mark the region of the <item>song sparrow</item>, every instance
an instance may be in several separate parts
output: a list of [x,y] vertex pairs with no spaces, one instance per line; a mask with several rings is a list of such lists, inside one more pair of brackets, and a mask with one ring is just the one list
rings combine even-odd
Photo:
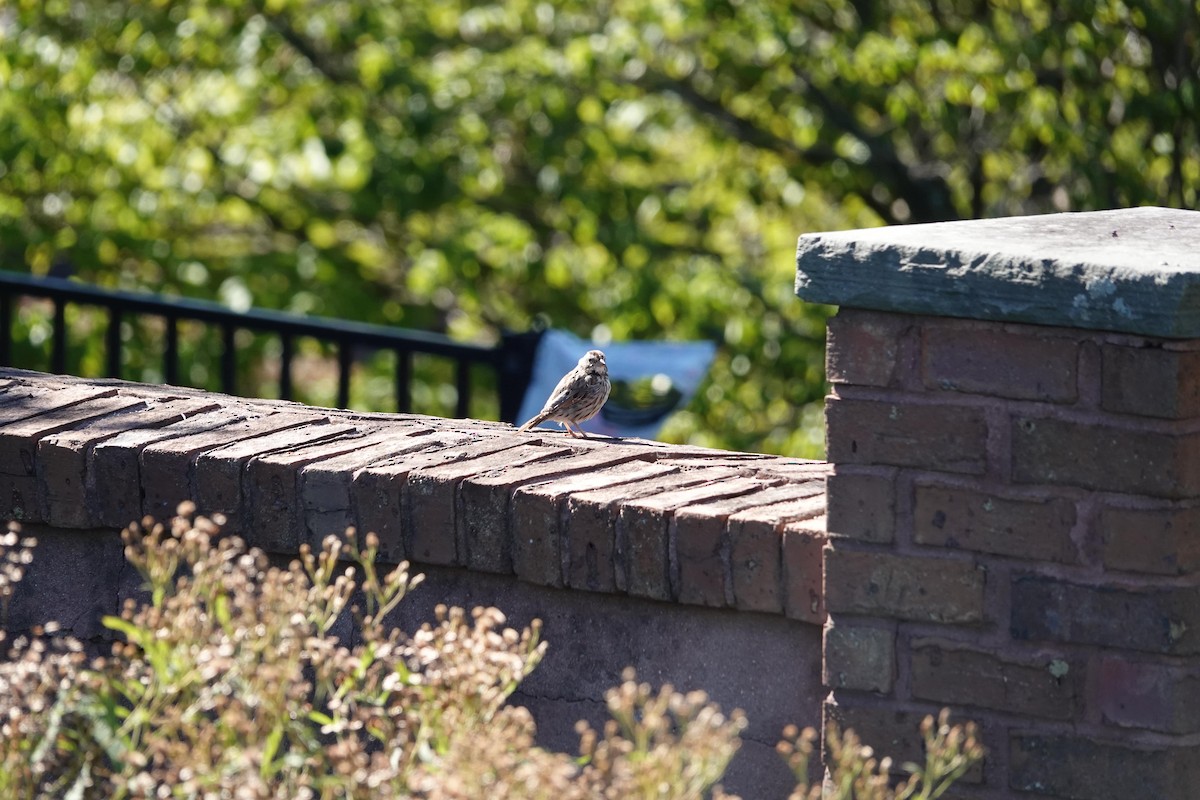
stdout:
[[[540,412],[521,426],[519,430],[526,431],[546,421],[558,421],[571,436],[587,438],[586,434],[578,425],[596,415],[607,400],[610,392],[610,382],[604,353],[598,350],[591,350],[581,357],[576,366],[561,379]],[[572,423],[579,434],[572,430]]]

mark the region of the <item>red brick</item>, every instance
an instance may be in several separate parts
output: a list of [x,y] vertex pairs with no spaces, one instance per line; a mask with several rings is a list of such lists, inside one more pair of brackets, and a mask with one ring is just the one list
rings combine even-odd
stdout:
[[[2,511],[12,518],[28,522],[48,520],[49,502],[42,492],[46,486],[47,476],[37,465],[37,448],[40,440],[61,431],[75,428],[93,420],[130,409],[142,403],[139,399],[129,396],[116,396],[115,391],[107,395],[99,395],[71,406],[58,408],[3,425],[0,429],[0,475],[5,479],[0,482],[0,493],[8,507]],[[35,480],[35,472],[40,473]]]
[[[149,445],[141,450],[139,472],[142,481],[143,513],[161,519],[172,517],[180,501],[198,499],[192,482],[196,459],[205,452],[244,440],[302,426],[312,421],[312,414],[278,413],[254,417],[213,429],[164,440]],[[230,527],[226,532],[235,532]]]
[[881,551],[856,551],[832,545],[825,550],[825,597],[830,615],[843,613],[869,615],[878,617],[950,624],[979,622],[983,620],[984,572],[971,561],[904,556]]
[[[468,567],[485,571],[514,572],[514,538],[524,535],[521,531],[509,529],[511,497],[516,489],[525,485],[546,482],[574,474],[591,472],[632,460],[638,455],[633,448],[596,449],[580,451],[563,448],[545,448],[547,458],[554,454],[553,460],[540,460],[520,466],[508,466],[483,474],[473,475],[464,481],[460,490]],[[561,569],[561,560],[554,564]]]
[[824,530],[824,519],[787,524],[782,533],[782,549],[781,556],[784,612],[790,618],[823,625],[827,617],[823,591],[824,569],[824,548],[828,540]]
[[[906,763],[925,764],[924,739],[919,729],[925,718],[936,714],[920,710],[897,708],[895,701],[864,700],[850,697],[846,692],[834,692],[835,701],[827,700],[824,705],[824,724],[836,723],[842,731],[853,730],[864,744],[872,748],[876,759],[887,757],[892,759],[892,775],[908,775],[901,767]],[[983,783],[984,769],[977,765],[967,771],[954,788],[967,789],[965,785]],[[995,751],[991,736],[986,729],[981,731],[982,744],[987,752]],[[970,717],[956,714],[949,719],[952,725],[965,723]],[[976,797],[968,790],[961,797]],[[828,760],[828,746],[825,742],[824,751]],[[959,795],[942,795],[948,798]]]
[[902,360],[902,340],[913,333],[916,327],[915,319],[910,316],[843,308],[827,321],[826,373],[829,382],[881,387],[897,385],[903,381],[907,369]]
[[674,515],[669,524],[668,539],[674,539],[679,572],[679,602],[718,607],[729,606],[732,593],[728,555],[729,541],[726,529],[727,514],[723,514],[685,509]]
[[[208,450],[198,455],[194,462],[194,470],[192,482],[196,504],[201,514],[225,514],[228,529],[241,531],[253,544],[268,547],[286,543],[271,541],[269,537],[259,541],[259,532],[249,528],[243,485],[244,474],[251,459],[279,450],[290,450],[304,445],[344,436],[354,432],[352,425],[330,424],[327,418],[308,418],[309,424],[263,434]],[[262,509],[258,517],[265,522],[273,509]],[[272,529],[272,535],[279,532]]]
[[[333,424],[328,427],[342,430],[322,437],[314,442],[256,456],[246,462],[243,481],[248,521],[246,527],[252,544],[270,552],[293,553],[305,542],[318,546],[321,541],[311,542],[308,537],[304,505],[301,498],[301,474],[305,466],[367,448],[379,435],[355,426]],[[342,535],[348,525],[326,530],[322,534]],[[290,432],[298,437],[305,428]]]
[[823,684],[830,689],[850,689],[890,694],[894,684],[896,672],[896,632],[893,627],[879,628],[841,622],[825,625],[823,639]]
[[[10,420],[0,416],[0,474],[31,476],[35,473],[37,443],[44,437],[73,428],[99,417],[141,405],[142,400],[126,395],[120,396],[114,390],[104,393],[95,393],[86,399],[68,406],[58,407]],[[24,408],[21,413],[32,412],[30,408]]]
[[1015,640],[1063,642],[1177,655],[1200,655],[1200,586],[1133,589],[1087,585],[1039,575],[1017,575],[1012,580],[1010,590],[1011,613],[1010,634]]
[[[898,709],[893,705],[865,704],[847,697],[845,693],[835,693],[836,701],[826,700],[823,707],[824,717],[823,730],[831,723],[836,723],[842,732],[853,730],[863,743],[872,748],[876,758],[890,757],[896,766],[894,772],[900,772],[900,765],[907,762],[924,763],[924,746],[920,726],[926,714],[922,712]],[[828,758],[827,745],[824,752]]]
[[567,500],[572,494],[647,479],[656,479],[679,471],[674,467],[635,460],[606,468],[597,468],[581,474],[572,474],[546,482],[519,487],[512,496],[513,518],[513,566],[518,577],[537,584],[559,587],[563,586],[563,542],[566,537],[564,520]]
[[[424,436],[431,430],[398,423],[380,432],[365,437],[354,450],[304,465],[299,478],[304,520],[303,539],[316,548],[327,536],[354,526],[362,533],[377,532],[356,517],[352,490],[355,472],[405,454],[421,451],[431,446],[432,437]],[[400,554],[389,549],[394,540],[380,540],[379,559],[393,564],[403,559]],[[467,441],[465,434],[460,441]]]
[[772,480],[787,481],[798,489],[803,488],[810,484],[821,486],[832,469],[832,465],[825,461],[810,461],[794,459],[784,459],[772,458],[771,460],[751,465],[754,477],[764,480]]
[[567,584],[574,588],[608,592],[626,589],[628,585],[624,568],[626,552],[618,547],[616,524],[622,502],[670,491],[689,486],[735,477],[738,473],[730,468],[682,470],[629,483],[575,493],[568,499],[565,533],[567,547]]
[[1130,508],[1106,507],[1101,510],[1098,523],[1104,566],[1110,570],[1172,575],[1193,574],[1200,570],[1200,507],[1171,505],[1155,508]]
[[[117,396],[117,388],[86,385],[47,389],[35,386],[13,386],[5,391],[0,409],[0,438],[14,433],[16,423],[57,412],[66,411],[66,419],[73,419],[70,410],[82,403]],[[35,424],[35,430],[46,428],[44,420]]]
[[828,531],[831,536],[842,537],[876,543],[887,543],[893,541],[895,533],[896,501],[895,469],[887,469],[882,472],[864,473],[861,467],[839,465],[827,479],[827,505]]
[[[780,501],[795,502],[797,488],[793,486],[773,488],[693,506],[677,511],[670,522],[669,539],[675,543],[675,558],[679,573],[679,602],[721,607],[733,604],[732,566],[732,532],[726,523],[732,515],[758,508],[769,507]],[[777,534],[774,538],[775,555],[772,560],[775,567],[775,581],[778,585],[779,538]],[[755,553],[742,556],[754,560]]]
[[404,528],[410,545],[410,557],[419,563],[443,565],[465,565],[465,546],[460,540],[458,513],[458,487],[464,476],[509,465],[515,465],[553,455],[555,450],[533,444],[523,444],[520,438],[507,437],[503,439],[469,445],[459,451],[462,457],[440,458],[434,453],[422,454],[420,460],[428,463],[417,463],[407,470],[401,492]]
[[764,489],[767,485],[749,478],[731,477],[725,480],[707,481],[699,486],[662,493],[626,502],[621,507],[617,521],[618,541],[626,543],[625,560],[626,590],[630,595],[663,600],[673,599],[669,541],[670,525],[673,513],[691,504],[698,504],[715,499],[745,494]]
[[1194,734],[1200,732],[1200,668],[1135,659],[1105,654],[1097,658],[1095,681],[1090,688],[1093,694],[1089,699],[1100,712],[1106,722],[1122,727],[1140,728],[1171,734]]
[[[305,465],[302,471],[303,499],[307,513],[318,514],[329,510],[351,514],[350,476],[357,470],[386,463],[407,454],[431,448],[440,440],[424,435],[415,435],[409,432],[417,429],[427,434],[429,430],[390,426],[364,436],[359,442],[359,446],[349,451],[333,455],[314,463]],[[464,435],[460,441],[468,441]]]
[[1101,405],[1105,410],[1129,415],[1175,419],[1200,417],[1200,352],[1171,350],[1153,346],[1133,347],[1105,344],[1102,349]]
[[213,430],[245,420],[245,411],[227,407],[219,407],[212,410],[189,416],[161,428],[143,429],[127,431],[97,444],[91,451],[87,482],[87,503],[98,524],[121,528],[142,517],[142,483],[140,471],[140,456],[143,449],[153,443]]
[[1036,498],[1004,496],[985,491],[977,491],[958,486],[920,484],[915,487],[913,537],[920,544],[963,549],[1035,560],[1063,563],[1079,563],[1078,550],[1070,535],[1076,519],[1075,502],[1062,498]]
[[[787,501],[748,509],[729,517],[730,562],[734,605],[740,610],[779,613],[785,609],[787,594],[783,581],[783,527],[789,524],[819,525],[823,535],[825,498],[822,492],[805,497],[796,497]],[[795,495],[799,487],[788,486],[775,490],[780,496]],[[820,492],[820,484],[814,483],[803,487],[804,491]]]
[[1010,788],[1019,791],[1033,791],[1069,800],[1127,800],[1131,798],[1154,798],[1164,800],[1191,800],[1200,784],[1200,747],[1193,745],[1174,747],[1153,746],[1139,747],[1095,740],[1081,735],[1050,735],[1020,731],[1011,735],[1009,746]]
[[975,706],[1017,714],[1024,718],[1072,719],[1075,714],[1083,678],[1081,665],[1071,663],[1064,657],[1041,656],[1017,659],[971,649],[958,643],[929,639],[917,639],[911,645],[911,690],[914,697],[956,707]]
[[1047,329],[1027,328],[1000,329],[994,326],[983,328],[955,323],[927,324],[923,327],[922,348],[922,380],[927,388],[987,395],[998,397],[1061,403],[1074,403],[1077,398],[1077,369],[1079,340],[1046,334]]
[[976,406],[917,404],[912,395],[897,395],[894,401],[859,400],[833,396],[826,399],[826,439],[829,460],[836,464],[861,464],[915,467],[954,473],[982,474],[986,468],[987,427],[984,409]]
[[1092,422],[1077,422],[1050,418],[1014,417],[1011,426],[1013,482],[1029,484],[1064,484],[1090,489],[1180,499],[1200,496],[1200,433],[1174,434],[1132,426],[1120,427]]
[[213,401],[172,398],[147,402],[140,401],[113,414],[98,418],[68,430],[42,438],[37,445],[38,472],[43,481],[40,492],[43,504],[43,517],[57,527],[87,527],[99,524],[95,508],[88,502],[88,482],[95,477],[88,475],[88,465],[95,445],[131,430],[162,427],[216,407]]
[[410,544],[411,530],[403,502],[403,488],[409,472],[422,466],[442,464],[499,451],[517,445],[513,442],[492,438],[476,442],[468,434],[451,432],[430,436],[420,436],[421,448],[414,450],[402,450],[398,456],[356,470],[353,474],[351,488],[353,515],[360,530],[377,533],[380,543],[380,552],[389,554],[387,560],[398,561],[412,558]]

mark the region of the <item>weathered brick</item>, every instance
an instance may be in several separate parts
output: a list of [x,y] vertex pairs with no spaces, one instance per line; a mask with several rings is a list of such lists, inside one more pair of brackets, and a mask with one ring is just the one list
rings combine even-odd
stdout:
[[272,512],[279,512],[274,508],[260,509],[259,519],[273,527],[259,542],[259,532],[250,528],[246,506],[247,494],[243,487],[246,469],[251,459],[280,450],[286,451],[309,444],[354,433],[353,426],[342,424],[330,424],[328,419],[317,417],[308,424],[265,434],[208,450],[198,455],[194,462],[193,487],[198,510],[206,514],[222,513],[226,518],[228,529],[242,531],[244,535],[265,547],[289,544],[272,540],[278,533],[274,520],[269,519]]
[[[924,763],[924,745],[919,726],[926,715],[921,712],[897,709],[894,704],[883,705],[862,703],[845,695],[835,693],[836,702],[826,700],[823,707],[823,728],[835,722],[842,731],[853,730],[865,745],[870,746],[878,757],[891,757],[898,773],[900,765],[906,762]],[[828,748],[825,753],[828,760]]]
[[[513,438],[489,440],[415,454],[393,464],[365,469],[356,475],[356,490],[362,481],[370,476],[382,478],[389,487],[389,499],[401,506],[397,516],[407,548],[392,548],[408,554],[404,557],[423,563],[445,565],[463,564],[463,554],[458,541],[457,524],[457,486],[463,475],[508,463],[520,463],[546,451]],[[390,538],[388,529],[378,531],[381,539]],[[365,507],[360,504],[360,519]]]
[[787,524],[782,531],[782,579],[784,612],[790,618],[816,624],[823,624],[827,617],[823,587],[824,573],[824,548],[828,540],[823,517],[816,520]]
[[[310,433],[305,436],[307,442],[299,440],[306,428],[290,431],[296,439],[296,446],[264,453],[251,458],[244,464],[243,491],[247,513],[247,538],[250,543],[270,552],[293,553],[308,539],[300,487],[300,477],[305,466],[359,450],[371,440],[358,426],[333,424],[326,427],[334,429],[319,437]],[[347,526],[326,531],[327,534],[341,535]]]
[[1200,732],[1200,669],[1193,665],[1187,666],[1132,659],[1117,655],[1104,654],[1097,658],[1095,679],[1090,687],[1094,693],[1090,700],[1108,723],[1123,727],[1142,728],[1170,734],[1194,734]]
[[[422,467],[410,471],[406,482],[403,495],[412,529],[412,552],[415,559],[423,563],[467,565],[465,518],[460,508],[460,490],[465,479],[497,470],[503,470],[552,457],[565,450],[533,444],[518,444],[518,446],[464,460]],[[488,571],[511,571],[510,533],[506,518],[490,520],[500,525],[500,529],[491,533],[495,558]]]
[[823,646],[823,684],[832,689],[850,689],[890,694],[894,684],[896,669],[896,632],[894,628],[869,627],[840,622],[827,624],[824,629]]
[[93,420],[129,409],[142,403],[139,399],[128,396],[118,396],[113,392],[106,394],[100,394],[71,406],[59,407],[0,426],[0,507],[0,513],[8,518],[26,521],[46,521],[49,512],[48,499],[41,495],[47,481],[44,473],[37,477],[37,447],[40,440],[61,431],[74,428]]
[[829,382],[881,387],[897,385],[903,380],[907,365],[902,362],[902,340],[916,328],[916,319],[911,316],[844,308],[827,321],[826,375]]
[[1140,748],[1093,740],[1082,736],[1063,736],[1017,733],[1011,736],[1009,746],[1010,788],[1020,791],[1033,791],[1068,800],[1126,800],[1130,798],[1161,798],[1165,800],[1184,800],[1195,796],[1196,786],[1200,785],[1200,747],[1195,746]]
[[752,470],[753,476],[766,481],[786,481],[799,489],[813,483],[822,484],[832,469],[832,465],[825,461],[771,458],[772,459],[746,465]]
[[1135,347],[1107,344],[1102,349],[1101,405],[1105,410],[1129,415],[1175,419],[1200,417],[1200,352],[1171,350],[1158,347]]
[[[142,404],[140,399],[126,395],[118,396],[115,390],[103,393],[94,393],[85,400],[66,406],[56,407],[11,420],[0,416],[0,474],[31,476],[35,474],[37,443],[44,437],[73,428],[97,418]],[[27,408],[21,413],[33,411]]]
[[[567,549],[566,581],[569,587],[609,592],[627,589],[624,561],[627,553],[618,546],[616,525],[621,503],[660,493],[733,477],[739,473],[732,469],[719,468],[687,470],[622,484],[575,493],[567,501],[566,527],[564,532]],[[665,553],[665,540],[662,544]]]
[[929,639],[917,639],[911,645],[911,690],[914,697],[953,706],[979,706],[1029,717],[1068,720],[1073,717],[1084,679],[1079,665],[1070,663],[1065,657],[1042,656],[1018,659],[972,649],[958,643]]
[[419,437],[422,441],[421,449],[404,451],[397,457],[356,470],[353,474],[351,488],[353,515],[360,529],[378,534],[380,549],[392,561],[411,559],[411,527],[405,511],[403,489],[409,472],[422,466],[442,464],[496,452],[516,446],[516,442],[491,439],[476,441],[466,434],[451,432],[428,437]]
[[572,474],[546,482],[519,487],[512,496],[513,536],[513,566],[518,578],[538,584],[559,587],[563,585],[563,573],[565,526],[563,521],[567,498],[576,493],[655,478],[678,472],[677,468],[648,462],[635,461],[604,468],[597,468],[581,474]]
[[[732,551],[733,547],[733,532],[728,521],[732,515],[758,508],[769,507],[780,501],[795,502],[796,487],[789,486],[772,488],[740,496],[728,497],[678,510],[670,521],[669,538],[675,544],[675,559],[678,569],[678,601],[686,603],[722,607],[733,603]],[[742,558],[754,563],[757,569],[761,560],[751,539],[752,531],[741,535]],[[772,560],[776,585],[778,581],[779,538],[776,534],[773,543],[775,552]]]
[[1011,634],[1014,639],[1065,642],[1180,655],[1200,654],[1200,587],[1174,587],[1136,591],[1105,586],[1088,586],[1037,575],[1014,576],[1011,587]]
[[[379,532],[359,521],[355,514],[352,489],[354,476],[357,471],[407,453],[419,452],[430,447],[431,438],[415,432],[429,433],[429,429],[397,423],[380,432],[364,437],[356,448],[343,454],[331,456],[303,466],[299,478],[299,490],[303,513],[302,539],[315,548],[328,536],[354,526],[362,533]],[[392,552],[381,539],[378,558],[390,564],[402,560],[398,553]]]
[[1172,575],[1193,574],[1200,570],[1200,507],[1192,505],[1184,506],[1173,505],[1156,508],[1132,508],[1106,507],[1101,510],[1097,523],[1102,545],[1102,556],[1105,567],[1110,570]]
[[698,504],[711,500],[763,490],[767,485],[749,478],[732,477],[727,480],[706,483],[702,485],[629,501],[622,505],[617,521],[618,538],[626,544],[625,558],[626,592],[635,596],[664,600],[673,599],[669,544],[670,524],[675,511],[693,503]]
[[920,544],[963,549],[1042,561],[1077,563],[1080,557],[1070,534],[1076,518],[1075,502],[1061,497],[1037,498],[1007,496],[950,485],[919,484],[915,487],[913,530],[914,540]]
[[[847,692],[834,692],[832,700],[825,700],[823,711],[825,725],[835,722],[842,731],[853,730],[864,744],[872,748],[876,758],[887,757],[892,759],[892,776],[908,776],[902,765],[909,762],[925,764],[924,740],[920,728],[926,718],[937,717],[935,713],[899,707],[895,700],[855,697],[848,696]],[[966,771],[946,798],[976,797],[967,786],[983,783],[984,777],[983,765],[977,764]],[[994,751],[993,733],[982,727],[978,735],[986,752]],[[954,714],[950,720],[950,724],[960,724],[971,718]],[[828,763],[829,756],[827,740],[823,752]],[[955,795],[955,790],[964,791]]]
[[852,466],[839,465],[827,479],[827,516],[830,535],[877,543],[888,543],[894,539],[896,508],[895,469],[890,469],[877,473],[865,473]]
[[732,595],[730,568],[728,564],[729,539],[726,529],[727,513],[721,514],[713,513],[709,504],[699,510],[685,509],[675,514],[669,522],[668,539],[674,539],[679,572],[679,602],[722,608],[730,603],[726,597]]
[[[217,428],[159,441],[145,446],[140,453],[139,473],[142,483],[143,513],[161,519],[166,519],[172,516],[181,500],[197,500],[192,480],[196,459],[204,452],[244,440],[308,424],[312,419],[312,414],[278,413],[249,418]],[[230,526],[226,532],[236,532]]]
[[923,325],[921,378],[927,388],[987,395],[998,397],[1061,403],[1075,403],[1077,396],[1078,339],[1049,334],[1047,329],[1014,326],[1004,329],[991,325],[984,327],[956,322]]
[[[69,420],[75,419],[71,411],[75,406],[95,400],[114,397],[118,392],[117,388],[86,385],[53,388],[47,389],[42,387],[21,385],[12,387],[5,391],[0,409],[0,436],[9,436],[17,423],[57,412],[65,412],[65,418]],[[36,423],[36,430],[44,430],[47,419]],[[55,385],[48,380],[46,385]]]
[[1018,416],[1012,419],[1012,478],[1016,483],[1037,484],[1064,484],[1091,489],[1178,499],[1200,496],[1200,433],[1173,434],[1136,427],[1120,427],[1098,423]]
[[[815,494],[765,506],[754,507],[734,514],[728,520],[733,603],[740,610],[780,613],[786,607],[787,591],[784,584],[783,549],[783,527],[790,524],[817,525],[824,534],[824,494],[819,492],[820,483],[813,483],[803,488]],[[796,487],[780,487],[779,492],[784,495],[797,493]]]
[[462,522],[468,566],[473,569],[508,573],[514,570],[513,554],[514,540],[522,534],[510,528],[510,501],[515,489],[524,485],[548,481],[568,475],[589,472],[633,460],[637,454],[632,448],[597,449],[580,452],[561,446],[555,448],[545,447],[545,457],[520,466],[510,465],[471,476],[463,482],[460,491],[462,507]]
[[214,430],[224,426],[243,421],[247,413],[237,408],[219,407],[212,410],[191,415],[160,428],[143,429],[127,431],[97,444],[90,452],[87,473],[86,502],[98,524],[120,528],[142,517],[142,483],[140,475],[140,454],[145,447],[156,442]]
[[826,401],[826,440],[829,460],[836,464],[864,464],[915,467],[954,473],[981,474],[985,471],[988,430],[983,407],[946,404],[918,404],[913,395],[898,395],[892,402],[854,399],[832,396]]
[[984,617],[984,572],[971,561],[904,556],[881,551],[854,551],[831,545],[825,552],[825,598],[830,615],[849,613],[896,619],[952,624],[981,622]]
[[94,419],[65,431],[44,437],[37,443],[37,456],[43,517],[57,527],[87,527],[99,524],[95,509],[87,502],[88,464],[93,447],[126,431],[147,428],[158,428],[216,407],[212,400],[171,398],[153,401],[139,401],[112,414]]

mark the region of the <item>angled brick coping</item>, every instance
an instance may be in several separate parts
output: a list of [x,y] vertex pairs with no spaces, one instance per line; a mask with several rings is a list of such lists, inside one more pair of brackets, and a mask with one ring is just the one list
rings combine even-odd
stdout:
[[271,552],[287,554],[350,526],[380,534],[384,558],[510,575],[533,583],[709,606],[768,612],[819,624],[824,612],[820,594],[826,464],[636,440],[577,440],[550,429],[521,434],[507,424],[314,408],[280,401],[250,400],[180,388],[80,379],[7,369],[0,373],[0,513],[11,519],[77,529],[118,528],[147,514],[165,519],[181,499],[193,499],[202,513],[226,515],[226,529]]

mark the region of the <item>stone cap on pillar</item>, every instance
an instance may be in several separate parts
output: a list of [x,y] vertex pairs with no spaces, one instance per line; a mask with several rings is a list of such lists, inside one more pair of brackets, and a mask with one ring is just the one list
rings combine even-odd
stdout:
[[1200,338],[1200,212],[1154,207],[922,224],[803,235],[798,242],[796,292],[803,299],[814,302],[903,313],[1029,323],[1175,338]]

